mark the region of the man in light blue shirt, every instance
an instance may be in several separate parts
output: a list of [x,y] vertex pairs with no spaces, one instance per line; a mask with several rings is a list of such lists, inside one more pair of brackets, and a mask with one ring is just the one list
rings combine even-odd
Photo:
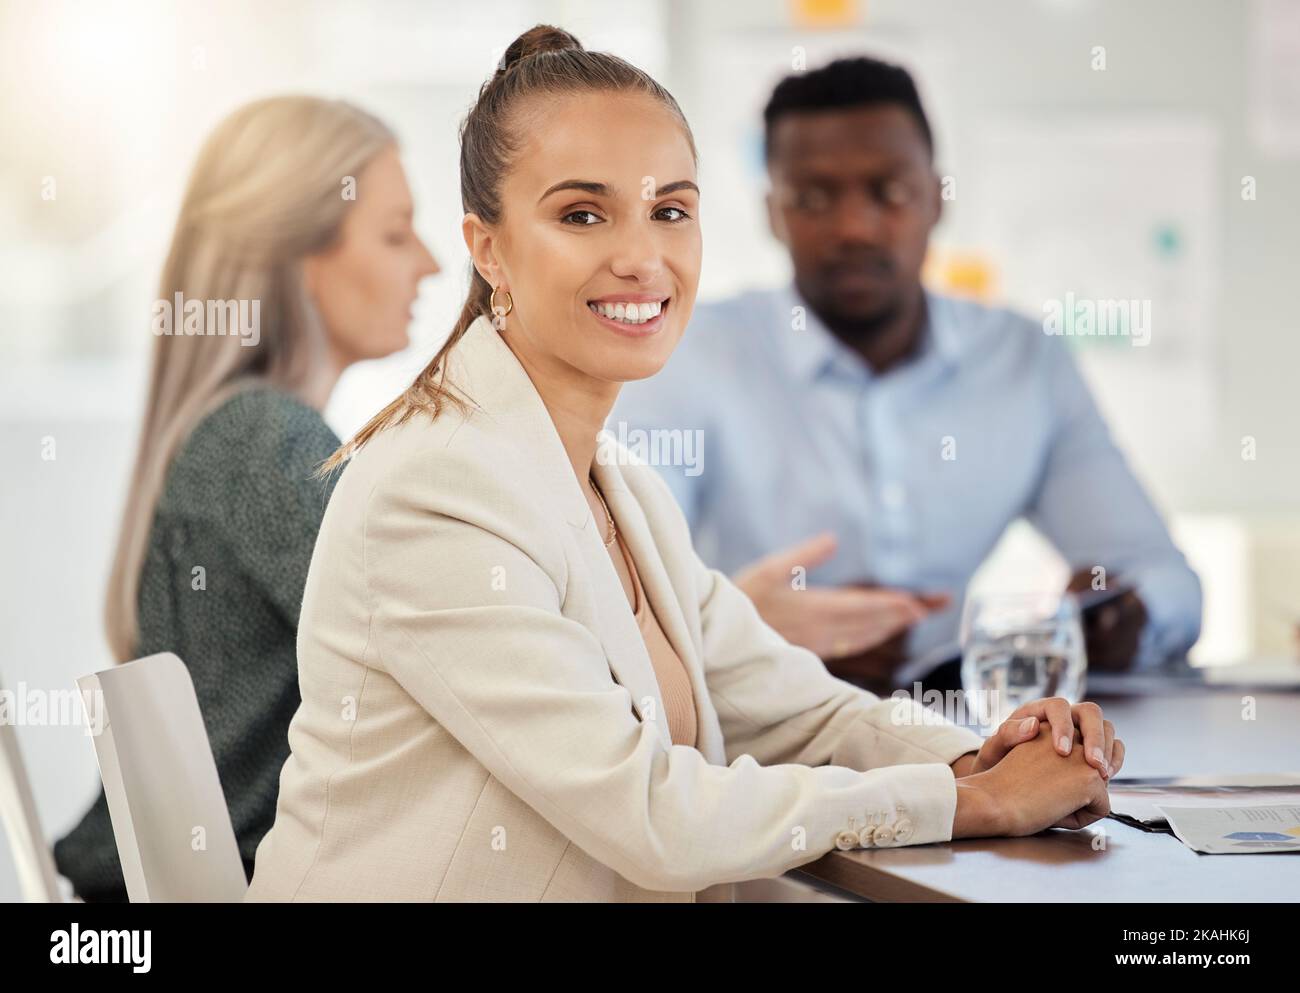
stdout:
[[703,560],[734,575],[773,628],[820,653],[833,673],[879,690],[926,675],[934,652],[955,637],[963,589],[1012,521],[1024,517],[1052,542],[1074,570],[1071,589],[1098,588],[1097,577],[1133,590],[1089,615],[1085,627],[1091,668],[1118,671],[1181,657],[1200,634],[1201,588],[1107,430],[1062,339],[1008,311],[924,292],[919,273],[941,202],[929,127],[912,81],[904,70],[868,59],[845,59],[781,82],[765,110],[771,229],[791,252],[794,284],[697,307],[681,344],[661,374],[625,386],[606,428],[632,446],[658,436],[695,441],[659,467],[683,506]]

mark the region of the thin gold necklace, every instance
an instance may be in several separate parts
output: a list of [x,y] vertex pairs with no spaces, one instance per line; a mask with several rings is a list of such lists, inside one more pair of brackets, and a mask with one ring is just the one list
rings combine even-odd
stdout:
[[603,541],[606,547],[612,545],[616,537],[616,531],[614,522],[604,497],[596,483],[593,476],[589,475],[589,479],[593,489],[600,501],[606,515],[607,523],[608,537]]

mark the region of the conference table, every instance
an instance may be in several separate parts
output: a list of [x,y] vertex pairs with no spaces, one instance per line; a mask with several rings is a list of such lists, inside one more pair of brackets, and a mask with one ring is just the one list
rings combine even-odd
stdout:
[[[968,839],[920,846],[835,851],[776,880],[741,884],[737,899],[762,901],[977,902],[1294,902],[1300,899],[1300,853],[1209,855],[1196,853],[1171,834],[1146,831],[1107,817],[1079,831],[1055,829],[1025,838]],[[1300,773],[1300,693],[1267,689],[1210,687],[1191,680],[1132,679],[1129,685],[1112,677],[1087,692],[1114,724],[1127,752],[1118,779],[1229,773]]]

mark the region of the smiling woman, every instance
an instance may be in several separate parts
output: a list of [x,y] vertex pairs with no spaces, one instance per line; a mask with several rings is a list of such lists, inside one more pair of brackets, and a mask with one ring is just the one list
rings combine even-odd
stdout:
[[[527,95],[519,102],[519,156],[501,184],[502,215],[495,221],[474,210],[468,211],[462,226],[477,272],[516,301],[517,314],[505,336],[526,367],[550,377],[586,379],[590,387],[612,396],[619,383],[651,375],[664,365],[679,340],[695,297],[702,249],[693,145],[680,114],[652,94],[637,90],[617,92],[577,92],[556,103]],[[613,317],[597,314],[591,303],[612,305]],[[654,303],[661,305],[658,318],[649,312]],[[556,173],[579,178],[554,181]]]
[[775,876],[837,848],[925,843],[999,828],[995,785],[1029,795],[1013,827],[1036,830],[1079,811],[1085,821],[1103,813],[1104,789],[1091,766],[1017,737],[985,745],[970,731],[922,717],[830,676],[816,655],[783,641],[728,579],[695,556],[684,517],[658,473],[601,432],[622,383],[657,373],[680,340],[694,304],[702,255],[694,142],[674,99],[646,74],[613,55],[585,51],[568,32],[540,25],[514,41],[461,128],[462,231],[474,265],[469,300],[447,343],[409,389],[336,453],[331,465],[345,465],[323,522],[305,589],[298,647],[302,702],[291,724],[275,824],[258,849],[251,900],[588,900],[686,901],[728,898],[732,881]]
[[[694,138],[674,98],[652,78],[617,57],[584,51],[572,34],[542,26],[514,41],[461,127],[461,193],[466,241],[473,257],[468,298],[446,342],[404,394],[382,411],[326,464],[332,470],[383,428],[405,422],[417,411],[436,413],[455,398],[443,385],[447,357],[478,315],[494,313],[494,293],[509,302],[511,328],[504,334],[522,363],[566,367],[560,375],[584,373],[602,382],[606,395],[621,382],[650,375],[663,365],[680,338],[696,294],[702,252]],[[660,315],[641,314],[641,304],[659,303]],[[629,303],[637,304],[638,321],[628,320]],[[591,164],[600,163],[602,175],[592,175]]]

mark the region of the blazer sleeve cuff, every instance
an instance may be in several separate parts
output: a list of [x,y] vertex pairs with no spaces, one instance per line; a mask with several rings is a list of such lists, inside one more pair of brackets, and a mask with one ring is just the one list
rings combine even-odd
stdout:
[[869,772],[880,792],[877,796],[888,797],[891,802],[880,807],[872,806],[845,823],[834,840],[834,847],[840,850],[882,847],[898,847],[951,841],[957,802],[956,780],[953,771],[947,765],[936,762],[901,765]]

